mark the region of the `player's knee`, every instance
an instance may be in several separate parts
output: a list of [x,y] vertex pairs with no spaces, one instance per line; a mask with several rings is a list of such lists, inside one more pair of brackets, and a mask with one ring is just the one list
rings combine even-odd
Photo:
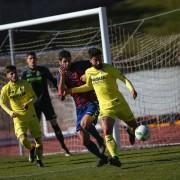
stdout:
[[91,119],[92,120],[93,119],[87,118],[86,118],[82,120],[81,123],[81,127],[84,129],[89,129],[92,123]]

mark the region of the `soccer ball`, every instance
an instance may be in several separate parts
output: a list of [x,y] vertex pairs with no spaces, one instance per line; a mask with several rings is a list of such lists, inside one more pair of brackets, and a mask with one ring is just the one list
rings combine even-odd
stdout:
[[150,136],[150,129],[145,125],[142,125],[138,126],[135,130],[135,136],[137,140],[146,141]]

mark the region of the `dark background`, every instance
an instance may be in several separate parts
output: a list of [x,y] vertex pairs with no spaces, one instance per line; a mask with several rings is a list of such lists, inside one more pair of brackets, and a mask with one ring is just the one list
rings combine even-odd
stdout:
[[117,2],[121,2],[118,0],[0,0],[0,24],[4,24],[8,23],[15,22],[32,19],[37,18],[50,16],[55,15],[72,12],[82,10],[98,7],[103,6],[108,7],[106,8],[110,7]]
[[[166,12],[177,10],[173,13],[155,18],[151,20],[145,21],[140,31],[150,34],[163,35],[180,34],[180,0],[128,0],[0,0],[0,25],[4,24],[11,23],[33,19],[68,13],[83,10],[99,7],[106,7],[107,12],[108,24],[114,24],[149,17]],[[56,30],[77,29],[80,27],[84,27],[97,26],[98,18],[91,16],[80,18],[75,19],[51,23],[37,26],[29,27],[26,29],[42,29],[46,30],[51,29]],[[3,43],[7,35],[7,31],[0,31],[0,45]],[[129,28],[133,29],[136,27],[131,27]],[[22,39],[22,37],[19,38]]]

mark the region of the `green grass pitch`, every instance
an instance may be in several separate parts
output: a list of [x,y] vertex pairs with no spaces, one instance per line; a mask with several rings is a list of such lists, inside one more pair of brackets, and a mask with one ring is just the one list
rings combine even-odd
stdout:
[[27,162],[27,157],[0,157],[0,179],[35,180],[55,180],[57,179],[64,180],[122,180],[180,180],[180,146],[172,146],[170,147],[165,147],[149,149],[131,150],[125,150],[120,152],[120,158],[122,162],[122,166],[120,168],[107,165],[97,168],[96,165],[96,158],[92,155],[88,153],[86,154],[76,154],[71,157],[66,157],[62,155],[57,155],[45,156],[44,159],[45,167],[41,168],[37,168],[34,164]]

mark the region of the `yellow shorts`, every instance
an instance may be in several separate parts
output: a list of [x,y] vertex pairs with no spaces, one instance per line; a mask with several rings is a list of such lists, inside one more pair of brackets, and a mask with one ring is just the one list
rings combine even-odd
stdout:
[[41,131],[40,124],[35,112],[31,113],[27,113],[26,115],[20,115],[17,117],[13,119],[14,125],[15,135],[16,133],[17,138],[18,138],[23,134],[27,134],[28,129],[29,130],[32,136],[35,138],[41,137]]
[[111,117],[113,119],[117,118],[126,122],[129,121],[133,120],[134,118],[134,116],[127,102],[122,100],[121,98],[121,101],[120,101],[117,103],[113,105],[112,105],[109,107],[103,108],[105,107],[100,108],[100,113],[99,118],[102,119],[104,117]]

